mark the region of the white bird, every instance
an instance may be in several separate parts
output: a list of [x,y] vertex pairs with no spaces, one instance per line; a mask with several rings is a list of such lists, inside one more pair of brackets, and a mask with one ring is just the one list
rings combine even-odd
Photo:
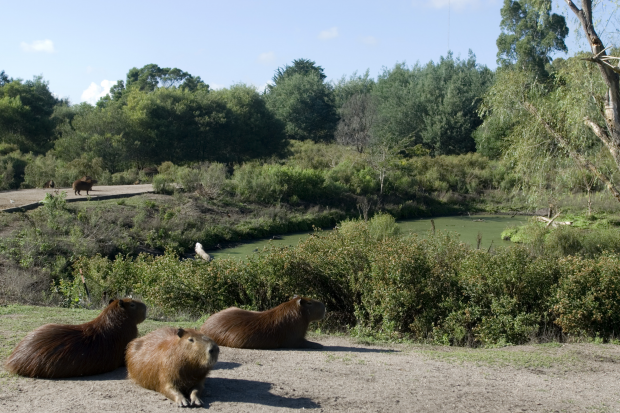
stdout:
[[201,244],[197,242],[195,246],[195,250],[196,254],[200,256],[203,259],[207,261],[211,261],[213,259],[212,258],[209,254],[205,252]]
[[15,203],[15,201],[11,199],[10,198],[10,203],[13,204]]

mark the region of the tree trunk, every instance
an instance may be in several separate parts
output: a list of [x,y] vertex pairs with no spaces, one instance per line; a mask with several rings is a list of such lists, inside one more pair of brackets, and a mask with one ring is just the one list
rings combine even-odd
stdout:
[[620,69],[611,65],[602,42],[595,30],[593,22],[592,9],[592,0],[581,0],[582,9],[579,9],[572,0],[565,0],[567,4],[580,21],[586,37],[591,47],[593,58],[586,59],[598,64],[602,77],[608,88],[605,98],[604,114],[607,130],[602,129],[588,118],[583,120],[593,131],[597,136],[606,146],[610,152],[619,170],[620,170],[620,79],[618,73]]

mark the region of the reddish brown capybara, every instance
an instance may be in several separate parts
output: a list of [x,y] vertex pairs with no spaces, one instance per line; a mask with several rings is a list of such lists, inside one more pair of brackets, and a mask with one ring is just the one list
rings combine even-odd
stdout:
[[5,363],[6,369],[10,372],[28,377],[49,378],[62,378],[95,375],[112,371],[123,365],[127,344],[138,336],[137,324],[145,320],[146,307],[143,303],[128,298],[111,301],[98,317],[91,321],[80,325],[70,325],[50,324],[44,325],[29,333],[16,347]]
[[219,348],[215,342],[198,330],[166,327],[154,331],[141,338],[132,341],[127,348],[126,361],[129,377],[135,382],[144,388],[160,392],[181,407],[193,405],[198,406],[203,405],[199,395],[203,388],[206,377],[217,361],[219,354]]
[[85,176],[75,181],[74,182],[72,186],[75,195],[81,195],[81,190],[85,190],[88,196],[90,190],[92,190],[93,185],[99,181],[95,180],[88,176]]
[[307,341],[305,337],[309,323],[323,318],[325,314],[325,305],[317,300],[295,296],[293,299],[267,311],[260,312],[243,310],[235,307],[229,308],[210,316],[202,326],[201,331],[210,337],[219,345],[229,347],[252,349],[294,348],[303,347],[322,348],[320,344]]
[[52,180],[48,180],[50,181],[45,182],[43,186],[43,188],[54,188],[55,186],[55,182]]

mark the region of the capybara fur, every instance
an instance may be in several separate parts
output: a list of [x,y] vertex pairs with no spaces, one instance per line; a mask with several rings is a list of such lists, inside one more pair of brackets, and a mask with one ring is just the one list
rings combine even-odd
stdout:
[[91,321],[80,325],[70,325],[50,324],[44,325],[29,333],[16,347],[5,363],[5,368],[10,372],[27,377],[50,378],[62,378],[95,375],[112,371],[123,365],[127,344],[138,336],[137,324],[145,320],[146,306],[141,302],[126,298],[111,301],[98,317]]
[[181,407],[203,405],[199,395],[203,388],[206,377],[217,361],[219,354],[219,348],[215,342],[196,329],[187,329],[166,327],[154,331],[141,338],[132,341],[127,348],[126,361],[129,376],[134,382],[147,389],[154,390],[161,393]]
[[81,190],[85,190],[87,194],[88,195],[93,186],[93,184],[97,183],[97,180],[95,180],[88,176],[85,176],[75,181],[74,182],[72,186],[75,195],[81,195]]
[[293,348],[306,347],[321,348],[320,344],[307,341],[305,337],[309,323],[323,318],[325,314],[325,307],[323,303],[313,299],[294,296],[293,299],[267,311],[260,312],[243,310],[235,307],[228,308],[209,317],[203,325],[200,330],[213,339],[218,345],[237,348],[257,349]]
[[55,182],[52,180],[48,180],[50,181],[45,182],[43,186],[43,188],[54,188],[55,186]]

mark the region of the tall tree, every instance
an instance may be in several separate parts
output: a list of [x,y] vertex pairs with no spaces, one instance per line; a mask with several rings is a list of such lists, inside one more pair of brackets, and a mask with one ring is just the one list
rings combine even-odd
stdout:
[[[590,117],[585,117],[584,122],[594,133],[606,147],[620,171],[620,68],[616,66],[617,59],[607,55],[607,49],[596,32],[593,17],[593,0],[581,0],[581,9],[571,0],[565,0],[570,9],[578,18],[592,51],[592,56],[586,59],[597,64],[602,78],[605,83],[607,90],[601,100],[602,112],[605,123],[603,127]],[[612,193],[620,202],[620,192],[616,189],[611,181],[586,160],[578,160],[605,182]]]
[[376,106],[371,95],[367,93],[365,94],[356,94],[350,97],[340,110],[340,119],[336,131],[336,138],[339,143],[346,146],[351,145],[355,147],[359,153],[362,153],[366,147],[370,144],[372,137],[371,131],[377,116]]
[[317,66],[315,62],[311,60],[302,58],[294,60],[292,65],[286,65],[283,67],[277,69],[272,79],[275,86],[281,81],[286,78],[296,74],[300,74],[305,76],[314,73],[319,76],[320,80],[323,81],[326,79],[326,75],[324,74],[324,70],[321,66]]
[[379,115],[372,134],[383,140],[390,137],[399,141],[405,138],[413,145],[422,145],[435,155],[467,153],[474,150],[473,132],[482,122],[477,112],[480,99],[492,83],[493,74],[487,67],[476,64],[475,55],[471,52],[466,61],[455,57],[450,53],[437,63],[431,62],[424,66],[416,65],[410,68],[403,64],[398,64],[392,69],[387,69],[380,76],[372,93],[377,100]]
[[56,123],[52,116],[55,106],[63,102],[56,98],[49,89],[48,83],[40,77],[36,77],[32,80],[24,81],[18,79],[9,81],[0,86],[0,141],[18,145],[23,152],[45,153],[51,147],[54,137],[54,130]]
[[325,82],[325,76],[322,68],[312,61],[304,59],[298,59],[293,62],[293,66],[287,66],[283,68],[279,68],[274,76],[274,85],[269,86],[265,95],[268,108],[285,124],[285,131],[288,138],[300,140],[327,141],[333,140],[338,118],[334,104],[332,86]]
[[532,71],[543,76],[547,75],[546,67],[550,62],[550,54],[555,51],[567,51],[564,41],[569,32],[563,16],[556,14],[551,14],[551,0],[504,0],[504,5],[501,10],[502,19],[500,26],[502,31],[497,40],[497,64],[503,67],[511,67],[515,66],[522,70]]

